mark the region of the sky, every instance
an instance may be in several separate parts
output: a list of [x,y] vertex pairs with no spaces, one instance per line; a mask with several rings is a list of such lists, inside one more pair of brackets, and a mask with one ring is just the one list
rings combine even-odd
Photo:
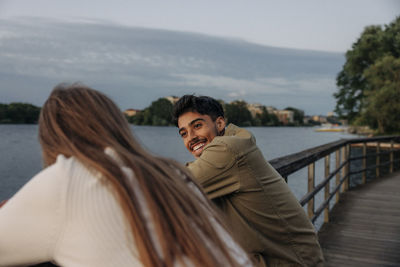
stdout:
[[292,0],[217,0],[188,1],[180,0],[149,0],[145,1],[107,0],[0,0],[0,18],[7,18],[22,16],[28,16],[72,19],[97,19],[131,26],[202,33],[216,36],[238,38],[264,45],[293,48],[340,52],[345,52],[351,45],[366,25],[377,24],[387,24],[400,14],[400,0],[304,0],[300,1]]
[[306,114],[324,114],[333,110],[335,101],[332,95],[336,90],[335,78],[344,62],[344,54],[359,37],[365,26],[388,24],[400,14],[400,1],[383,0],[319,1],[315,0],[245,1],[232,0],[208,1],[150,0],[146,1],[102,0],[91,1],[25,0],[0,0],[0,102],[28,102],[41,105],[54,85],[60,82],[81,81],[110,95],[123,108],[143,108],[159,97],[188,93],[205,94],[228,101],[239,98],[248,101],[281,108],[292,106],[305,110]]

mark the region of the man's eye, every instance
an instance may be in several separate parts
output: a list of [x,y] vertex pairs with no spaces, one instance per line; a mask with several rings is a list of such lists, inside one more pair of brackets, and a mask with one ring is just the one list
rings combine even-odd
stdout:
[[194,125],[194,129],[195,127],[196,129],[201,127],[203,125],[200,123],[198,123]]
[[182,138],[186,136],[188,134],[186,132],[183,132],[179,133]]

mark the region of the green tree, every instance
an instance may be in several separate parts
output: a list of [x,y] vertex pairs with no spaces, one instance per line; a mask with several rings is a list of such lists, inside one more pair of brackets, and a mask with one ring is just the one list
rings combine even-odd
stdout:
[[377,128],[379,134],[388,133],[393,133],[400,132],[400,58],[395,58],[392,56],[385,56],[365,71],[365,75],[368,86],[366,92],[366,96],[365,107],[361,114],[360,119],[363,123],[368,125],[373,128]]
[[8,104],[0,104],[0,122],[5,123],[26,123],[30,124],[33,123],[37,123],[39,116],[40,112],[40,108],[35,106],[31,104],[23,103],[12,103]]
[[271,113],[268,112],[265,106],[263,106],[262,109],[262,113],[258,114],[256,114],[256,116],[255,120],[260,123],[258,123],[254,125],[261,126],[276,126],[280,125],[279,119],[278,118],[275,114]]
[[6,120],[6,116],[7,106],[9,105],[3,104],[0,103],[0,123],[3,122],[7,121]]
[[171,102],[165,98],[160,98],[157,100],[152,102],[149,108],[150,113],[152,118],[151,119],[153,125],[161,125],[163,126],[171,124],[172,118],[172,114],[173,106]]
[[[383,109],[385,105],[377,106],[380,101],[393,92],[392,92],[396,86],[392,87],[388,84],[397,83],[393,80],[385,79],[385,88],[381,87],[382,83],[378,82],[380,73],[378,70],[387,69],[397,69],[393,65],[400,56],[400,17],[397,17],[393,22],[383,27],[379,26],[372,26],[366,27],[358,40],[353,44],[351,49],[346,52],[346,62],[337,77],[337,85],[339,90],[334,95],[337,100],[335,112],[342,118],[348,119],[350,123],[366,123],[373,127],[378,127],[378,123],[377,116],[372,114]],[[392,59],[382,60],[387,57],[392,57]],[[385,90],[385,93],[382,92],[378,93],[379,90]],[[373,112],[372,107],[378,108]],[[386,127],[382,126],[380,131]],[[385,60],[384,67],[382,65]],[[386,88],[393,88],[390,90]]]
[[247,107],[247,103],[244,101],[235,101],[229,104],[225,104],[224,109],[225,107],[225,116],[230,124],[231,123],[232,123],[238,126],[251,126],[252,124],[252,117],[250,112]]
[[337,85],[340,91],[334,94],[337,100],[336,108],[335,110],[338,115],[346,118],[350,121],[354,120],[362,108],[364,96],[364,90],[366,86],[365,78],[363,72],[369,67],[382,55],[381,42],[381,38],[382,30],[380,26],[371,26],[366,27],[360,38],[353,44],[352,49],[346,52],[346,61],[341,72],[337,75]]
[[145,125],[153,125],[152,121],[153,117],[151,113],[149,106],[148,108],[145,108],[142,113],[143,117],[143,119],[142,124]]
[[171,125],[173,105],[170,101],[164,98],[160,98],[157,100],[152,102],[150,106],[146,108],[142,111],[131,117],[128,121],[135,124],[140,125],[145,125],[164,126]]
[[270,116],[271,122],[269,126],[279,126],[281,125],[281,121],[280,123],[279,119],[276,114],[270,114]]

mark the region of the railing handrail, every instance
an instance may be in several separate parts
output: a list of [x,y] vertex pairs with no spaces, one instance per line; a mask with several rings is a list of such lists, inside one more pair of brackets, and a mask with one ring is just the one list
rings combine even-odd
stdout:
[[[284,177],[286,181],[288,176],[301,169],[308,166],[308,191],[299,202],[303,206],[307,204],[308,215],[313,224],[323,211],[325,211],[324,222],[329,222],[329,204],[332,198],[336,195],[336,203],[338,202],[340,191],[344,192],[348,190],[351,175],[363,172],[362,183],[366,183],[366,171],[375,167],[376,173],[376,177],[380,177],[380,168],[390,164],[390,173],[393,171],[395,162],[400,162],[400,159],[394,160],[394,142],[400,143],[400,136],[382,136],[379,137],[343,139],[308,149],[282,157],[271,160],[270,164]],[[315,182],[315,162],[325,157],[325,172],[324,179],[316,187]],[[325,198],[322,204],[315,211],[314,202],[315,195],[323,189],[325,189]],[[363,154],[362,156],[351,157],[351,148],[354,144],[362,144]],[[350,171],[350,162],[359,159],[363,161],[363,166],[361,170],[354,171]],[[330,169],[330,157],[334,151],[336,155],[336,168],[332,173]],[[366,165],[366,159],[372,156],[376,156],[376,165],[368,167]],[[367,154],[367,144],[373,144],[376,148],[376,153]],[[380,150],[383,143],[390,141],[390,151],[385,152]],[[380,155],[389,154],[391,158],[385,162],[380,161]],[[336,185],[333,191],[330,190],[330,181],[336,176]]]
[[301,169],[331,153],[346,144],[348,140],[343,139],[308,149],[295,153],[285,156],[274,159],[269,161],[270,164],[284,177],[285,177]]
[[392,140],[400,142],[400,136],[383,136],[379,137],[356,138],[348,139],[342,139],[326,144],[318,146],[285,156],[273,159],[269,161],[270,164],[284,177],[285,177],[307,166],[311,163],[316,161],[330,154],[339,148],[344,146],[348,144],[363,143],[368,142],[377,142],[388,141]]

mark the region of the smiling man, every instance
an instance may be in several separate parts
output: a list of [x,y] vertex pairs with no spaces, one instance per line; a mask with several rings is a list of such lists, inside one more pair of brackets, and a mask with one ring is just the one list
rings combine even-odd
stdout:
[[[204,115],[194,112],[189,111],[181,115],[179,118],[180,125],[183,125],[179,129],[179,133],[182,138],[187,149],[197,158],[203,153],[204,147],[212,141],[214,137],[222,135],[224,131],[225,125],[224,119],[220,116],[215,119],[215,121],[208,115]],[[196,132],[196,134],[191,139],[192,132]]]
[[254,136],[248,131],[231,124],[226,127],[223,108],[219,102],[212,98],[204,96],[184,95],[174,106],[174,119],[185,146],[194,156],[195,160],[187,165],[200,185],[224,215],[227,224],[236,238],[247,251],[252,255],[259,266],[323,266],[323,257],[314,228],[300,205],[283,179],[264,158],[257,146]]

